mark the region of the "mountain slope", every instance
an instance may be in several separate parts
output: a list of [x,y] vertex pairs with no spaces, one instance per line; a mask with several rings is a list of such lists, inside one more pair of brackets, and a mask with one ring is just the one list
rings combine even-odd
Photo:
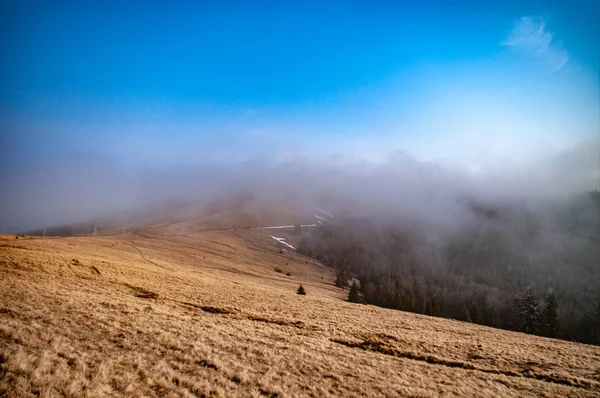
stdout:
[[[596,396],[600,393],[600,347],[530,336],[454,321],[344,302],[346,292],[333,287],[334,272],[292,251],[283,250],[264,230],[176,231],[166,226],[107,236],[60,238],[28,238],[3,235],[0,241],[0,395],[17,396],[219,396],[435,396],[444,394],[460,396]],[[294,294],[300,283],[307,289],[307,297]],[[277,236],[293,240],[292,232],[280,231]]]

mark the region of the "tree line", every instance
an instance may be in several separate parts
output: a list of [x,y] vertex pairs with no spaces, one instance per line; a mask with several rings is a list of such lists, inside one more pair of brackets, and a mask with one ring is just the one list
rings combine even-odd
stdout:
[[[595,344],[600,344],[600,245],[579,236],[536,227],[535,222],[521,223],[500,222],[496,218],[499,212],[489,213],[448,233],[437,234],[433,240],[430,232],[398,222],[379,223],[372,220],[345,217],[302,236],[299,250],[337,269],[336,286],[348,289],[348,300],[417,313],[461,320],[504,329]],[[569,228],[576,228],[576,222],[570,222]],[[561,220],[567,216],[560,214]]]

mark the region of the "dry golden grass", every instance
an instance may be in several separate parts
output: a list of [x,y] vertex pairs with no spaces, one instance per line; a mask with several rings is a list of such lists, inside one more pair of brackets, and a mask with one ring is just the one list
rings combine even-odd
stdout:
[[[18,238],[5,234],[0,239],[0,396],[88,397],[105,396],[239,397],[344,396],[495,396],[508,397],[537,396],[600,396],[600,348],[592,346],[520,334],[453,321],[344,302],[346,293],[332,286],[333,272],[292,252],[279,253],[275,242],[259,230],[180,232],[170,225],[114,236],[63,238]],[[307,289],[307,297],[295,294],[299,283]]]

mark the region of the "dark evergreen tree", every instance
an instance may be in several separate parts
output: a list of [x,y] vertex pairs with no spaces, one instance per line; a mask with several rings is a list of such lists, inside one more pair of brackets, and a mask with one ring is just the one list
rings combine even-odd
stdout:
[[558,331],[557,309],[558,307],[556,297],[552,291],[546,296],[545,303],[542,315],[542,323],[544,334],[548,337],[557,337]]
[[524,293],[519,297],[518,304],[518,310],[519,330],[527,333],[536,333],[538,329],[538,322],[539,302],[531,287],[528,287]]
[[297,294],[300,295],[306,295],[306,292],[302,285],[301,284],[297,290]]
[[348,297],[348,301],[354,303],[360,303],[361,301],[360,295],[359,292],[359,287],[355,280],[353,282],[350,288]]

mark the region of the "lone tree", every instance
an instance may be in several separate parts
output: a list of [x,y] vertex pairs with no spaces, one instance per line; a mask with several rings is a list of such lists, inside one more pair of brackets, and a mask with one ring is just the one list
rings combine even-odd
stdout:
[[528,287],[526,291],[519,297],[518,304],[518,312],[519,326],[520,330],[526,333],[533,334],[537,331],[538,322],[539,302],[531,287]]
[[302,285],[301,284],[297,290],[297,294],[302,295],[306,295],[306,292]]
[[348,297],[348,301],[354,303],[360,303],[361,301],[360,295],[359,292],[359,287],[356,281],[353,281],[353,282],[350,288]]
[[557,307],[557,302],[554,294],[551,290],[545,299],[545,303],[542,315],[542,321],[545,335],[548,337],[556,337],[558,334]]

